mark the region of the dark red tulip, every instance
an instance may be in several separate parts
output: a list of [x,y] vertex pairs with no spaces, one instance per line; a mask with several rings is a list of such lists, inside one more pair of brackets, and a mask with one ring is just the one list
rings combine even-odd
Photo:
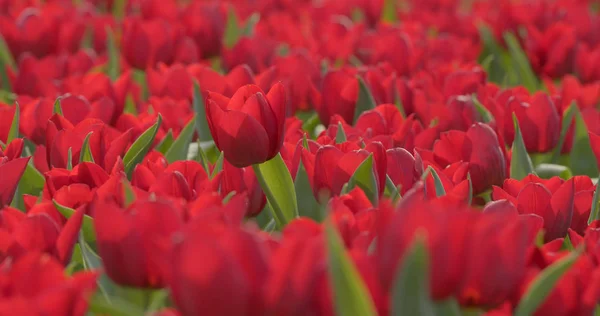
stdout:
[[511,202],[517,209],[520,214],[536,214],[544,219],[545,241],[551,241],[557,238],[561,238],[565,236],[569,227],[570,228],[573,215],[575,195],[575,184],[574,179],[565,181],[557,177],[554,177],[548,180],[542,180],[534,175],[530,175],[520,181],[509,179],[505,180],[502,188],[494,186],[492,194],[493,200],[505,199]]
[[258,87],[254,85],[248,85],[238,89],[231,99],[216,93],[209,93],[206,104],[208,123],[216,145],[223,152],[226,159],[233,165],[240,168],[265,162],[277,155],[283,143],[283,134],[284,130],[286,97],[283,85],[277,84],[266,94]]

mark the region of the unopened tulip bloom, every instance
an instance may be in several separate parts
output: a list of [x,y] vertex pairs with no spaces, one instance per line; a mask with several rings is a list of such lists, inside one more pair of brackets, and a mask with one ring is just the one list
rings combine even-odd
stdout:
[[235,166],[240,168],[268,161],[277,155],[283,143],[283,134],[284,130],[286,97],[284,88],[282,84],[275,84],[266,95],[257,85],[247,85],[238,89],[231,99],[217,93],[209,93],[206,103],[208,124],[215,143],[219,150],[223,151],[225,159]]

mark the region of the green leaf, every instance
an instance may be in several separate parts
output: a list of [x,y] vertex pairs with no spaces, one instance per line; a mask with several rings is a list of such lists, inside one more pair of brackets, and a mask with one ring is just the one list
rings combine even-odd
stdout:
[[10,129],[9,130],[6,143],[10,145],[11,141],[19,137],[19,131],[20,111],[20,106],[17,102],[15,105],[15,111]]
[[590,224],[594,221],[600,219],[600,204],[599,206],[600,200],[600,185],[596,184],[596,188],[594,193],[592,202],[590,215],[588,220],[588,224]]
[[132,77],[135,82],[138,83],[141,89],[141,96],[142,100],[147,100],[149,93],[148,88],[148,84],[146,72],[144,70],[134,69],[131,74]]
[[232,6],[230,6],[228,12],[225,28],[223,41],[225,48],[230,49],[238,42],[241,37],[241,29],[239,25],[239,21],[235,11]]
[[482,314],[484,313],[472,314],[468,314],[465,310],[465,313],[461,312],[460,306],[455,298],[451,298],[443,301],[434,303],[435,315],[450,316],[469,316],[469,315],[473,316]]
[[93,163],[95,162],[89,145],[89,140],[93,132],[93,131],[87,134],[84,140],[81,148],[79,161],[82,162],[89,162]]
[[346,134],[344,130],[343,126],[341,122],[338,122],[336,137],[336,144],[340,144],[346,142],[347,140]]
[[[200,142],[200,139],[198,139],[197,144],[197,156],[196,156],[199,163],[200,163],[207,174],[210,174],[209,161],[207,156]],[[192,147],[191,144],[190,147]]]
[[575,125],[574,137],[572,149],[570,155],[569,166],[574,175],[586,175],[592,177],[597,176],[599,172],[597,165],[596,158],[592,150],[587,127],[581,113],[577,107],[574,107]]
[[248,37],[253,36],[255,29],[256,26],[260,20],[260,14],[256,12],[255,11],[248,19],[242,31],[242,35]]
[[278,154],[272,159],[260,164],[253,165],[253,169],[273,212],[273,216],[279,228],[281,228],[298,216],[298,209],[296,193],[293,181],[289,171],[280,154]]
[[539,87],[539,81],[530,65],[529,60],[526,54],[521,47],[516,37],[511,33],[505,33],[504,38],[505,42],[508,47],[512,62],[513,62],[513,69],[516,69],[519,75],[522,84],[526,88],[532,93],[537,91]]
[[106,39],[107,43],[106,44],[108,57],[108,61],[106,67],[106,73],[111,80],[113,81],[117,80],[120,74],[120,56],[114,36],[114,34],[111,28],[107,26],[106,29]]
[[467,179],[469,187],[468,194],[469,194],[468,198],[467,205],[472,205],[473,191],[472,179],[469,172],[467,175]]
[[[81,252],[82,263],[85,270],[96,270],[101,269],[103,265],[102,260],[94,251],[86,241],[84,237],[84,234],[80,233],[79,238],[79,244]],[[98,290],[102,296],[102,299],[109,303],[114,303],[112,300],[116,298],[113,296],[116,291],[116,286],[110,279],[105,272],[102,272],[97,280]]]
[[195,124],[196,130],[198,134],[199,139],[204,142],[213,140],[207,119],[205,105],[203,96],[201,92],[201,88],[196,80],[194,80],[193,91],[193,107],[196,114],[196,119]]
[[321,222],[323,219],[319,211],[319,204],[314,196],[312,188],[310,184],[309,177],[304,167],[303,163],[300,162],[298,168],[294,183],[295,190],[297,198],[298,206],[299,216],[311,218],[317,222]]
[[22,177],[19,182],[18,189],[19,194],[27,194],[36,196],[40,194],[44,187],[45,183],[45,179],[43,175],[34,167],[31,161],[30,161],[26,168],[24,173]]
[[[93,218],[87,215],[84,215],[82,225],[82,230],[86,241],[93,242],[96,240],[96,235],[93,222]],[[57,201],[53,199],[53,203],[55,207],[65,218],[69,219],[76,211],[73,209],[59,204]]]
[[515,71],[506,72],[510,70],[510,57],[499,44],[489,27],[485,25],[481,25],[479,28],[479,33],[484,45],[484,50],[481,56],[492,56],[491,60],[486,63],[480,63],[483,65],[489,64],[485,69],[489,76],[491,81],[499,84],[502,83],[504,74],[513,73]]
[[374,109],[377,105],[374,98],[364,80],[360,77],[361,76],[357,77],[359,88],[358,99],[355,108],[354,123],[359,118],[362,113],[369,110]]
[[17,69],[17,65],[7,44],[1,33],[0,36],[0,64],[2,64],[14,71],[18,70]]
[[53,113],[56,114],[63,116],[64,116],[62,109],[61,102],[61,97],[57,97],[54,103],[53,109]]
[[382,10],[381,21],[387,23],[393,24],[397,22],[398,22],[397,9],[396,4],[397,0],[384,0],[383,8]]
[[138,115],[137,107],[133,96],[131,93],[128,93],[125,100],[125,104],[124,106],[123,113],[130,114],[136,116]]
[[124,0],[114,0],[113,2],[112,11],[113,17],[114,17],[116,21],[121,21],[125,16],[126,6],[128,1]]
[[434,180],[435,189],[436,195],[437,197],[441,197],[446,195],[445,189],[438,174],[437,173],[432,167],[429,167],[429,172]]
[[472,97],[473,104],[474,104],[476,109],[481,116],[483,120],[484,123],[488,123],[494,120],[494,118],[490,111],[480,102],[475,94],[473,94]]
[[332,287],[336,313],[337,315],[352,316],[362,316],[377,315],[374,304],[367,288],[358,271],[347,252],[339,235],[334,226],[331,222],[327,222],[326,227],[327,244],[329,264],[329,274]]
[[390,199],[394,202],[395,202],[401,197],[399,188],[394,184],[392,179],[387,174],[386,177],[386,192],[389,196]]
[[91,300],[89,304],[89,311],[94,315],[126,316],[137,315],[145,315],[145,311],[140,307],[125,300],[118,297],[111,297],[110,301],[103,297],[96,294]]
[[530,174],[534,172],[533,166],[530,158],[527,152],[522,136],[518,121],[516,116],[513,112],[513,120],[515,132],[515,135],[511,151],[512,151],[512,155],[510,167],[510,177],[517,180],[521,180]]
[[302,129],[307,132],[310,136],[314,136],[316,135],[315,131],[316,129],[321,123],[317,113],[313,113],[312,115],[305,120],[302,126]]
[[395,316],[408,315],[406,316],[419,315],[425,316],[430,315],[435,315],[435,307],[430,296],[429,281],[429,267],[430,261],[425,239],[425,234],[421,231],[417,231],[411,247],[404,256],[404,258],[396,270],[391,296],[391,315]]
[[215,177],[218,173],[222,171],[223,167],[224,160],[224,156],[223,152],[221,152],[214,166],[213,171],[211,175],[211,179]]
[[167,133],[155,148],[155,150],[156,150],[164,155],[169,149],[172,145],[174,141],[172,130],[173,129],[169,129]]
[[543,163],[536,166],[535,171],[538,176],[542,178],[548,179],[553,177],[558,176],[563,179],[567,180],[573,176],[571,170],[567,167],[562,165],[556,164],[551,164]]
[[170,163],[180,160],[187,160],[188,150],[191,142],[194,135],[196,122],[196,117],[194,116],[186,125],[180,133],[180,134],[166,153],[165,156],[166,160]]
[[375,174],[373,170],[374,161],[371,153],[357,168],[354,172],[348,183],[348,191],[350,191],[357,186],[362,189],[373,205],[378,205],[378,201],[379,195],[378,185]]
[[564,111],[561,125],[561,129],[560,136],[557,146],[553,149],[551,163],[558,163],[561,153],[562,149],[564,145],[566,136],[573,120],[573,118],[575,111],[576,105],[574,102]]
[[136,140],[131,146],[125,155],[123,161],[127,175],[130,176],[135,166],[136,165],[143,160],[143,159],[152,146],[152,145],[162,121],[162,116],[158,114],[157,122],[151,126],[141,135]]
[[549,295],[559,280],[571,267],[575,262],[581,253],[581,249],[578,249],[549,266],[540,272],[536,278],[530,283],[525,293],[522,297],[514,313],[515,316],[528,316],[533,314]]
[[125,199],[124,202],[126,207],[130,206],[131,204],[135,202],[136,198],[136,195],[134,190],[133,187],[129,181],[124,181],[122,182],[123,186],[123,191]]
[[72,160],[73,159],[72,154],[72,147],[69,147],[68,150],[66,169],[70,171],[71,170],[73,169],[73,165]]

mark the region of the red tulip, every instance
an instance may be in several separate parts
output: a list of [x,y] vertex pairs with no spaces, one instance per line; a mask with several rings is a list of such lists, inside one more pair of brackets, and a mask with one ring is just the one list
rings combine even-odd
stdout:
[[223,197],[234,191],[238,194],[245,193],[248,199],[248,206],[246,216],[256,216],[262,211],[266,204],[266,198],[252,168],[237,168],[233,166],[228,162],[224,162],[221,178],[221,193]]
[[164,278],[154,257],[165,255],[156,252],[155,243],[169,237],[181,227],[183,211],[174,204],[164,199],[153,201],[138,199],[126,209],[121,208],[114,200],[103,201],[99,198],[91,203],[90,208],[94,215],[94,224],[97,235],[98,254],[102,257],[107,274],[117,284],[136,287],[164,287]]
[[318,149],[314,155],[305,149],[302,152],[302,160],[312,186],[315,197],[319,200],[325,195],[339,195],[343,187],[350,179],[360,164],[372,153],[374,161],[373,168],[373,173],[375,177],[379,194],[382,195],[385,184],[385,170],[387,167],[385,151],[381,143],[373,142],[363,149],[350,150],[345,152],[331,145],[324,146]]
[[32,252],[12,262],[5,262],[0,277],[2,281],[0,287],[0,315],[4,316],[15,315],[66,315],[81,316],[85,315],[88,307],[88,302],[95,290],[97,276],[97,272],[80,272],[68,277],[64,272],[64,267],[54,259],[48,255]]
[[550,151],[555,148],[559,140],[560,128],[560,116],[555,105],[548,95],[539,92],[530,97],[526,91],[518,91],[518,89],[504,91],[498,97],[498,103],[504,107],[503,127],[505,140],[509,144],[513,142],[514,138],[514,125],[512,117],[513,112],[517,117],[527,151],[531,153],[542,153]]
[[544,219],[545,241],[551,241],[557,238],[561,238],[565,236],[572,220],[574,207],[575,184],[573,179],[564,181],[556,176],[548,180],[543,180],[533,175],[530,175],[520,181],[509,179],[505,180],[502,188],[495,186],[493,188],[492,196],[493,200],[505,199],[511,202],[517,209],[520,214],[536,214]]
[[[174,26],[163,20],[157,20],[143,21],[134,18],[126,19],[123,35],[123,55],[129,64],[136,68],[144,70],[149,67],[152,67],[161,62],[168,64],[179,61],[183,62],[190,61],[183,57],[190,53],[193,57],[192,61],[198,60],[198,49],[194,46],[189,47],[182,36],[178,32]],[[182,52],[181,49],[192,51]]]
[[285,91],[283,85],[277,83],[266,96],[260,88],[254,85],[248,85],[238,89],[231,99],[216,93],[209,93],[206,104],[208,123],[216,145],[223,152],[226,159],[233,165],[239,168],[261,163],[271,159],[277,155],[282,145],[285,119]]
[[432,264],[430,268],[431,278],[431,290],[434,299],[443,299],[455,293],[458,289],[463,272],[463,268],[466,263],[467,244],[470,239],[470,227],[475,227],[474,215],[465,210],[454,208],[442,209],[431,204],[417,200],[411,199],[414,203],[402,204],[395,213],[389,213],[391,217],[382,217],[376,246],[375,254],[380,281],[384,289],[391,290],[394,278],[394,274],[404,255],[411,245],[417,231],[421,230],[427,234],[427,242],[431,262],[446,262],[442,265]]
[[34,213],[26,215],[18,210],[8,207],[0,210],[0,235],[2,235],[2,242],[0,246],[0,258],[4,259],[10,257],[17,258],[31,252],[43,252],[53,256],[62,264],[66,266],[70,261],[74,246],[78,238],[84,214],[84,208],[79,208],[63,227],[62,222],[57,222],[45,213]]
[[0,174],[3,178],[0,182],[0,208],[10,204],[13,198],[17,187],[31,157],[24,158],[20,158],[23,145],[23,139],[15,139],[3,151],[0,147]]
[[354,122],[355,109],[358,96],[358,83],[357,78],[344,70],[335,70],[327,73],[323,79],[322,98],[321,104],[316,108],[321,122],[327,126],[330,124],[330,119],[332,115],[337,114],[341,116],[346,122]]
[[[473,188],[473,193],[477,194],[491,188],[492,185],[498,185],[505,179],[507,175],[505,158],[499,144],[498,139],[494,131],[487,125],[481,123],[477,123],[470,127],[467,132],[455,131],[451,131],[441,134],[441,138],[434,144],[433,153],[433,160],[443,168],[453,163],[460,162],[468,163],[468,172],[471,177]],[[428,160],[424,156],[423,160]]]
[[321,80],[321,73],[316,62],[309,57],[308,54],[300,53],[294,53],[289,56],[283,57],[279,57],[274,61],[274,65],[270,68],[256,77],[257,84],[265,91],[269,89],[272,85],[281,80],[285,87],[289,96],[290,108],[294,113],[297,110],[308,110],[314,107],[320,103],[321,95],[317,88]]
[[531,249],[536,236],[542,226],[542,221],[540,217],[531,214],[518,216],[516,212],[496,212],[484,214],[472,226],[472,231],[467,244],[467,252],[462,270],[464,275],[462,281],[458,297],[460,304],[466,306],[494,307],[514,296],[518,291],[519,283],[525,275],[528,253]]
[[237,228],[233,228],[217,233],[203,226],[187,230],[183,235],[180,241],[174,244],[167,265],[168,285],[171,291],[174,301],[182,315],[264,315],[264,308],[262,290],[268,271],[268,251],[264,242],[251,233]]

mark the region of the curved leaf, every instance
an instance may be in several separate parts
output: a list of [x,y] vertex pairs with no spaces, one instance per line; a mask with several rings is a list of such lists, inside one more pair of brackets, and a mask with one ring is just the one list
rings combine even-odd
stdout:
[[94,163],[95,162],[89,145],[89,140],[93,132],[89,132],[86,136],[82,145],[82,147],[80,153],[80,157],[79,161],[82,162],[90,162]]
[[141,135],[136,140],[131,146],[123,158],[123,161],[127,175],[130,176],[135,166],[136,165],[143,160],[144,157],[150,149],[152,145],[162,121],[162,117],[159,113],[156,123],[151,126]]
[[[93,222],[93,218],[88,215],[84,215],[82,225],[82,229],[85,240],[89,242],[94,242],[96,239],[96,235]],[[76,211],[74,209],[61,205],[53,199],[52,201],[56,209],[67,219],[71,217]]]
[[574,107],[575,124],[575,128],[573,144],[569,159],[569,165],[574,175],[586,175],[592,177],[596,176],[599,172],[596,159],[592,149],[588,132],[588,129],[580,111],[577,107]]
[[289,171],[280,154],[278,154],[272,159],[261,164],[252,165],[256,176],[266,196],[278,227],[281,228],[298,216],[298,210],[296,193],[293,181]]
[[329,263],[329,272],[337,315],[352,316],[362,316],[377,315],[374,304],[367,288],[346,250],[342,241],[332,222],[327,222],[326,227],[327,244]]
[[418,231],[411,247],[404,256],[403,261],[398,266],[395,276],[391,296],[391,315],[395,316],[408,315],[406,316],[419,315],[425,316],[432,315],[436,315],[435,310],[435,306],[430,296],[429,282],[429,257],[423,232]]
[[7,141],[6,144],[10,144],[12,140],[13,140],[19,137],[19,129],[20,111],[20,107],[18,103],[16,103],[15,106],[15,111],[10,129],[7,137]]
[[373,204],[374,205],[378,204],[379,193],[377,180],[373,168],[374,162],[373,158],[373,154],[370,154],[357,168],[354,172],[348,183],[348,192],[355,188],[357,186],[363,190],[366,195]]
[[357,77],[358,83],[358,89],[359,87],[358,97],[355,108],[354,123],[359,118],[362,113],[369,110],[374,109],[377,105],[373,96],[369,88],[363,79],[359,76]]
[[515,316],[526,316],[533,315],[537,308],[541,305],[551,292],[559,280],[571,267],[575,262],[581,253],[581,249],[578,249],[567,256],[557,261],[539,273],[537,277],[530,283],[525,293],[522,297],[514,313]]
[[173,143],[166,153],[165,156],[166,160],[170,163],[180,160],[186,160],[190,144],[194,135],[196,122],[196,116],[194,116],[187,124],[183,129],[177,139]]
[[510,166],[510,177],[517,180],[521,180],[531,173],[534,173],[533,165],[525,147],[518,121],[515,114],[513,112],[513,120],[515,132],[515,137],[513,142],[511,151],[512,155]]

